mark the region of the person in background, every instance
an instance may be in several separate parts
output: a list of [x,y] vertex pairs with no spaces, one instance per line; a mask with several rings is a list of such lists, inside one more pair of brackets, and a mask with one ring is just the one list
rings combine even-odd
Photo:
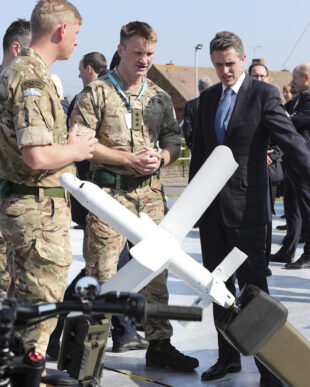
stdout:
[[248,74],[253,78],[257,80],[269,83],[269,72],[267,66],[260,60],[253,60],[248,70]]
[[60,79],[56,73],[51,73],[51,77],[54,84],[56,88],[58,96],[59,96],[61,104],[63,108],[65,114],[67,115],[68,110],[69,106],[69,102],[66,96],[65,98],[63,92],[63,87]]
[[[286,178],[284,188],[284,203],[287,225],[287,232],[285,237],[282,242],[282,246],[276,253],[271,256],[271,261],[281,262],[285,263],[285,269],[301,269],[310,267],[310,185],[306,183],[302,177],[296,172],[295,167],[289,160],[285,159],[286,171]],[[310,63],[306,62],[296,66],[292,74],[291,87],[291,92],[298,95],[286,105],[289,114],[296,129],[304,138],[308,147],[310,144]],[[294,257],[302,229],[304,241],[303,254],[294,262]]]
[[[102,53],[98,52],[90,52],[83,56],[79,63],[79,78],[81,78],[84,89],[90,83],[97,79],[99,74],[107,70],[107,62],[105,57]],[[73,229],[85,229],[86,223],[86,217],[89,211],[84,207],[73,197],[71,197],[71,209],[72,219],[76,224]],[[90,163],[88,160],[84,160],[76,163],[78,177],[82,180],[89,180],[90,176]],[[77,94],[71,102],[68,109],[67,114],[67,126],[69,130],[69,123],[71,115],[77,96]]]
[[284,85],[282,89],[282,94],[285,101],[285,103],[286,103],[292,100],[293,99],[293,95],[291,91],[291,86],[289,85]]
[[[186,102],[184,110],[184,118],[182,128],[183,133],[187,147],[191,150],[192,148],[192,142],[194,133],[194,129],[198,108],[199,97],[198,97]],[[205,90],[211,86],[212,86],[212,82],[209,76],[205,76],[200,78],[198,82],[198,87],[199,95]]]
[[[116,67],[119,65],[121,59],[119,55],[117,50],[116,49],[115,53],[114,53],[110,63],[110,71],[111,71]],[[101,74],[99,75],[103,75],[105,74]]]
[[[278,188],[281,183],[283,179],[283,172],[281,163],[282,161],[282,153],[279,147],[274,143],[270,140],[267,152],[267,162],[269,179],[270,197],[271,199],[272,213],[275,214],[274,207]],[[248,71],[250,76],[253,78],[263,82],[269,83],[269,74],[267,66],[263,63],[259,61],[253,61]],[[272,217],[267,226],[267,233],[265,254],[266,262],[266,275],[271,277],[272,273],[269,267],[270,258],[272,241]]]
[[[30,22],[24,19],[18,19],[10,24],[5,33],[3,39],[3,56],[2,63],[0,66],[0,73],[15,57],[19,55],[22,47],[28,47],[30,42],[31,35],[30,28]],[[10,282],[10,278],[7,265],[6,250],[6,243],[0,231],[0,279],[1,277],[0,286],[0,296],[6,297],[8,287]]]

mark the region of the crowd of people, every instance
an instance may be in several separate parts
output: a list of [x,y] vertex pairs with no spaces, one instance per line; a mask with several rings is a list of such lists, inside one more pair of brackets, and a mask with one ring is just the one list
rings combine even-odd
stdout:
[[[104,55],[98,51],[85,54],[77,65],[84,89],[68,104],[49,69],[55,61],[68,59],[75,46],[82,19],[76,7],[67,0],[38,0],[29,21],[20,18],[8,27],[3,40],[3,59],[0,78],[0,259],[1,291],[11,297],[25,298],[34,304],[59,301],[72,295],[73,284],[65,292],[68,272],[72,259],[69,232],[71,217],[84,232],[83,249],[85,268],[79,276],[86,274],[95,277],[102,285],[129,261],[128,243],[123,236],[93,214],[86,211],[60,186],[59,177],[65,172],[78,173],[81,178],[93,182],[135,214],[146,213],[158,224],[166,212],[163,188],[158,171],[178,159],[182,139],[170,96],[146,77],[156,49],[157,35],[150,25],[141,21],[130,22],[120,28],[120,40],[109,69]],[[269,261],[285,262],[287,269],[310,268],[309,200],[310,168],[308,124],[310,95],[310,64],[304,63],[295,67],[291,84],[283,89],[283,96],[287,101],[284,108],[278,90],[270,84],[268,69],[263,62],[252,62],[247,74],[243,68],[246,57],[241,39],[232,32],[223,31],[216,34],[210,43],[210,56],[220,82],[212,86],[209,77],[199,80],[200,97],[188,102],[185,107],[183,133],[191,152],[190,181],[216,146],[223,144],[231,149],[239,167],[235,173],[198,222],[204,266],[212,272],[234,246],[247,253],[248,259],[226,283],[229,290],[235,295],[235,279],[241,289],[244,284],[252,283],[268,293],[267,276],[272,274],[268,266]],[[144,324],[144,339],[131,321],[114,317],[112,321],[113,352],[146,349],[146,365],[154,367],[167,367],[179,371],[192,371],[200,365],[197,359],[183,354],[171,344],[172,326],[168,320],[149,320]],[[57,359],[63,322],[51,318],[28,330],[23,337],[25,349],[31,348]],[[240,353],[218,333],[219,360],[202,374],[202,380],[214,380],[241,370]],[[271,254],[272,225],[271,220],[273,205],[282,183],[288,232],[278,253]],[[166,269],[142,290],[148,302],[168,304],[167,273]],[[256,360],[261,377],[260,386],[277,387],[283,384],[265,367]],[[305,243],[303,255],[294,262],[294,255],[302,230]],[[214,303],[214,319],[223,309]]]

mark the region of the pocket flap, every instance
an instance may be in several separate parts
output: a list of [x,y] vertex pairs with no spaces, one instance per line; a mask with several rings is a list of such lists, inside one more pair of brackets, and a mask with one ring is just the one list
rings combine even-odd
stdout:
[[5,211],[6,215],[10,216],[14,216],[16,217],[24,214],[25,212],[25,207],[23,206],[9,206],[9,207],[5,209]]

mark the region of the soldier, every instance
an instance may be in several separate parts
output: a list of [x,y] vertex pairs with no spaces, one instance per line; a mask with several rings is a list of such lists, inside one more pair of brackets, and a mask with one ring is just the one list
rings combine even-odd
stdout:
[[[141,336],[137,333],[134,323],[129,319],[124,316],[112,316],[112,334],[113,346],[112,351],[117,352],[124,352],[129,350],[144,349],[148,347],[148,342]],[[106,60],[103,54],[96,52],[90,52],[83,56],[79,64],[79,76],[82,80],[84,87],[98,78],[98,73],[103,74],[108,73]],[[62,333],[66,315],[61,315],[58,320],[56,328],[51,335],[47,349],[47,354],[54,360],[58,359],[60,348],[60,340]],[[86,225],[86,217],[89,211],[84,207],[71,195],[71,208],[72,220],[78,224],[75,227],[85,229]],[[88,180],[89,175],[90,163],[88,160],[83,160],[82,162],[76,163],[77,173],[81,180]],[[67,288],[64,295],[64,300],[69,299],[75,294],[75,286],[78,280],[86,275],[84,267]],[[120,255],[118,266],[119,268],[129,261],[127,243]],[[70,104],[67,119],[67,127],[70,128],[68,123],[77,97],[77,94]]]
[[[91,135],[77,137],[77,128],[72,128],[67,138],[65,118],[59,96],[50,76],[49,66],[57,59],[68,59],[77,43],[76,36],[81,24],[81,16],[75,7],[66,0],[38,0],[31,16],[31,36],[30,48],[22,48],[21,53],[0,75],[0,177],[2,177],[0,207],[0,227],[7,244],[7,258],[11,281],[7,295],[27,299],[33,303],[54,302],[62,299],[65,288],[69,266],[72,260],[69,233],[70,219],[70,207],[68,195],[60,185],[59,178],[63,172],[75,172],[72,162],[92,157],[93,145],[96,141]],[[56,323],[56,319],[51,319],[36,325],[27,331],[24,337],[25,350],[33,347],[44,355],[50,334]]]
[[[0,72],[19,54],[22,47],[28,47],[30,40],[30,22],[23,19],[18,19],[11,23],[7,29],[3,38],[3,58],[2,63],[0,66]],[[6,293],[9,285],[10,279],[7,267],[6,250],[6,244],[4,238],[0,232],[0,279],[1,277],[0,286],[0,294],[2,297],[6,297]]]
[[[78,97],[71,118],[71,123],[79,124],[79,134],[96,133],[99,143],[95,145],[94,157],[91,167],[93,172],[92,181],[99,186],[134,213],[145,212],[158,224],[164,215],[164,205],[162,184],[157,178],[158,170],[176,160],[179,154],[181,139],[171,100],[168,94],[144,77],[153,60],[157,38],[156,33],[148,24],[141,22],[132,22],[122,27],[118,52],[121,59],[118,67],[87,86]],[[119,256],[126,239],[109,226],[90,213],[87,218],[83,249],[87,274],[96,277],[101,284],[115,274]],[[146,355],[146,364],[150,366],[169,367],[177,370],[191,371],[199,365],[198,360],[182,354],[171,345],[172,327],[169,321],[148,321],[145,325],[145,334],[150,343]],[[157,303],[168,303],[167,278],[166,270],[146,286],[145,293],[148,302]],[[157,147],[157,142],[162,150],[161,154]]]
[[0,67],[0,71],[10,63],[20,52],[22,47],[28,47],[30,42],[31,35],[30,30],[30,22],[24,19],[18,19],[11,23],[7,29],[3,38],[3,58],[2,63]]

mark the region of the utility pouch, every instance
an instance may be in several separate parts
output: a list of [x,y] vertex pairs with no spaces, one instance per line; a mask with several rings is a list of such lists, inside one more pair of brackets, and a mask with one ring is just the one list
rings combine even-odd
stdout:
[[87,385],[91,379],[99,382],[103,367],[103,363],[110,325],[110,318],[104,318],[101,320],[95,320],[82,314],[81,316],[67,317],[65,321],[62,343],[59,355],[58,366],[58,370],[67,370],[69,376],[78,380],[82,386]]

